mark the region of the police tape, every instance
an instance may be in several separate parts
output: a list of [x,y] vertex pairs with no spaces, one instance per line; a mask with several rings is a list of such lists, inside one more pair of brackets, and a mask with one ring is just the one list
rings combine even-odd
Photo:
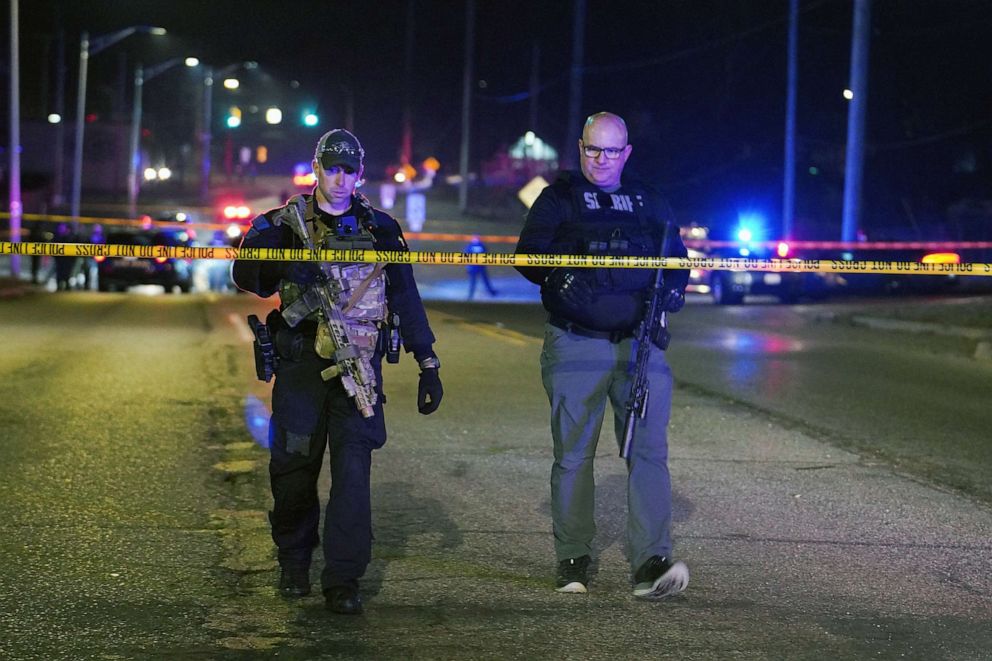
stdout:
[[[21,215],[24,221],[44,223],[74,223],[90,225],[111,225],[125,229],[129,228],[145,230],[156,229],[201,229],[226,232],[233,226],[238,228],[242,232],[247,229],[250,219],[237,220],[231,219],[223,222],[185,221],[174,220],[170,221],[155,220],[146,216],[141,218],[128,218],[85,216],[77,217],[62,215],[26,213]],[[486,243],[499,243],[516,244],[518,237],[509,235],[426,232],[405,232],[405,239],[410,240],[449,242],[468,242],[475,238]],[[29,228],[21,227],[21,236],[29,236]],[[0,212],[0,219],[10,217],[10,212]]]
[[[694,239],[689,228],[683,228],[683,241],[687,248],[698,250],[708,250],[728,248],[765,248],[774,250],[784,243],[792,250],[845,250],[849,251],[870,250],[928,250],[932,251],[965,250],[992,250],[992,241],[844,241],[804,240],[778,241],[750,241]],[[146,230],[153,229],[204,229],[216,231],[226,231],[233,226],[246,230],[250,219],[235,220],[231,219],[219,222],[164,220],[156,220],[146,216],[139,218],[99,217],[77,217],[62,215],[23,213],[22,220],[33,222],[58,222],[88,224],[102,224]],[[403,233],[407,241],[466,242],[476,238],[486,243],[516,244],[519,236],[509,235],[427,232],[411,232]],[[10,217],[11,213],[0,211],[0,219]],[[28,229],[21,227],[22,236],[28,235]],[[438,222],[427,220],[428,224]]]
[[202,260],[293,261],[321,261],[347,263],[385,263],[466,266],[609,268],[692,269],[702,270],[816,273],[979,276],[992,276],[992,263],[925,263],[908,261],[809,259],[699,258],[590,255],[517,254],[513,253],[467,253],[430,251],[327,249],[322,250],[196,246],[180,246],[62,243],[22,243],[0,242],[0,255]]
[[[31,222],[99,225],[111,225],[126,228],[142,229],[146,230],[154,228],[159,229],[182,229],[192,227],[221,231],[225,230],[233,224],[238,225],[236,221],[210,223],[206,222],[153,220],[149,217],[131,218],[84,216],[77,217],[61,215],[26,213],[22,215],[22,220]],[[0,218],[10,218],[9,212],[0,212]],[[28,228],[21,227],[21,235],[28,234]]]
[[687,248],[706,250],[729,248],[735,249],[744,248],[763,248],[774,250],[784,244],[791,250],[846,250],[850,251],[867,250],[935,250],[939,251],[960,250],[992,249],[992,241],[819,241],[800,240],[782,241],[736,241],[701,239],[683,239]]

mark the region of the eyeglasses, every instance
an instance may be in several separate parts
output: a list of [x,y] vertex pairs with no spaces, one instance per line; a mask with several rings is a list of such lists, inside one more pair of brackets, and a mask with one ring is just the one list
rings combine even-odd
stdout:
[[599,157],[601,153],[605,155],[608,160],[617,160],[624,152],[626,147],[620,148],[609,147],[605,148],[600,147],[583,143],[583,152],[586,157],[593,159],[595,159]]

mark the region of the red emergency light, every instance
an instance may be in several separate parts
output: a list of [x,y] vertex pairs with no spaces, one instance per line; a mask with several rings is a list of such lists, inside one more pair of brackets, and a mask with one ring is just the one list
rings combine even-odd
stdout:
[[250,217],[251,213],[249,207],[242,205],[228,205],[224,207],[223,214],[225,218],[230,220],[237,219],[246,219]]

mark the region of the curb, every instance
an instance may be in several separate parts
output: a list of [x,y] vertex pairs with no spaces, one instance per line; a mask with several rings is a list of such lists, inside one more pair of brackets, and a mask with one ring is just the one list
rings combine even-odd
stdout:
[[0,300],[18,298],[38,290],[36,285],[28,283],[21,283],[9,280],[6,281],[0,280]]
[[978,340],[992,340],[992,332],[984,329],[968,327],[952,326],[928,322],[920,322],[863,316],[851,316],[850,321],[854,324],[884,330],[893,330],[907,332],[924,333]]
[[992,363],[992,332],[982,329],[969,327],[951,326],[927,322],[918,322],[863,316],[854,316],[850,318],[852,324],[880,330],[887,330],[900,332],[927,333],[941,336],[961,338],[978,341],[971,357],[975,360]]
[[836,323],[842,321],[858,326],[879,330],[921,334],[926,333],[940,336],[961,338],[976,341],[976,347],[971,357],[976,360],[992,362],[992,331],[974,327],[954,326],[929,322],[923,322],[857,315],[849,316],[832,312],[819,312],[808,315],[811,319]]

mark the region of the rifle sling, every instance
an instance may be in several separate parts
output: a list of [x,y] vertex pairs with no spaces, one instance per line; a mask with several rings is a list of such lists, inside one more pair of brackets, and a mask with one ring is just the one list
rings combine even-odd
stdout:
[[364,279],[354,291],[342,311],[345,314],[354,308],[364,295],[373,282],[382,272],[384,264],[376,264],[375,267],[368,277]]

